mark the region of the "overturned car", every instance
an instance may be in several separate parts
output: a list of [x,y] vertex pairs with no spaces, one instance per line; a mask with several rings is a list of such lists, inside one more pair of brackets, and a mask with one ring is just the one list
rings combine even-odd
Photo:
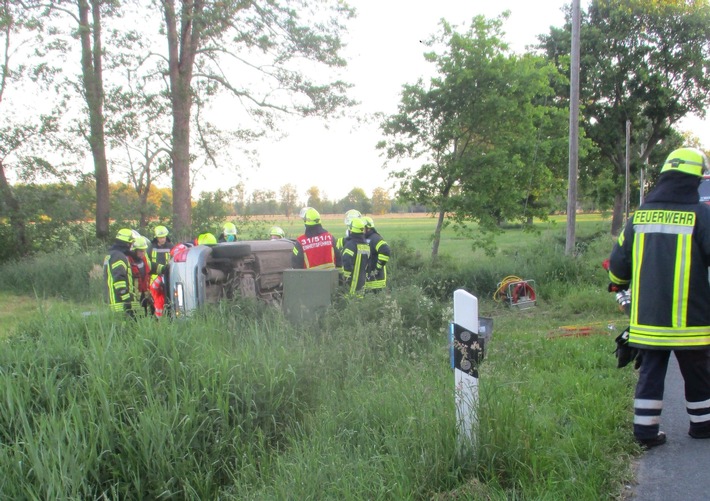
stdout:
[[188,248],[180,259],[174,259],[170,264],[166,278],[166,294],[171,303],[171,312],[173,316],[182,316],[205,304],[215,303],[222,299],[230,299],[238,297],[251,298],[258,298],[270,304],[281,304],[283,293],[283,277],[284,271],[291,268],[291,257],[293,253],[294,243],[288,239],[229,242],[212,245],[199,245]]

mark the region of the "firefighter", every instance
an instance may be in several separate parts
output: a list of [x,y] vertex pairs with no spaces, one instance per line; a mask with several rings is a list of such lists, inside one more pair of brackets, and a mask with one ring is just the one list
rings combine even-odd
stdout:
[[155,265],[151,263],[146,254],[149,244],[148,239],[142,236],[137,236],[132,245],[132,252],[128,254],[129,261],[133,277],[132,285],[133,289],[133,310],[138,312],[141,307],[145,316],[153,316],[155,311],[153,304],[153,297],[150,289],[151,279],[151,275],[155,275]]
[[354,218],[351,222],[349,228],[349,237],[345,240],[345,244],[342,254],[342,264],[344,281],[349,295],[354,295],[361,296],[365,288],[366,282],[367,265],[370,257],[370,247],[365,238],[365,231],[366,225],[364,220],[360,218]]
[[[345,214],[344,223],[346,228],[345,235],[337,239],[336,244],[336,252],[342,256],[342,252],[344,248],[346,241],[350,234],[349,228],[351,223],[353,219],[362,217],[361,213],[355,209],[349,209]],[[342,279],[342,266],[338,268]]]
[[286,235],[284,231],[281,227],[277,226],[273,226],[270,230],[270,240],[277,240],[284,239]]
[[297,238],[294,246],[292,260],[292,267],[296,269],[333,269],[340,266],[340,255],[336,252],[334,236],[322,227],[320,215],[316,209],[310,207],[306,207],[301,210],[299,215],[303,219],[305,226],[305,233]]
[[[150,288],[150,292],[153,299],[153,305],[155,309],[155,316],[161,319],[167,305],[169,309],[169,302],[166,291],[167,287],[166,285],[169,281],[169,267],[166,267],[163,274],[157,276],[151,283]],[[179,243],[170,249],[170,261],[181,262],[185,262],[188,248],[185,244]]]
[[151,245],[148,257],[152,265],[156,267],[156,271],[151,277],[151,282],[156,279],[158,275],[162,274],[165,268],[168,266],[170,258],[170,250],[174,247],[169,237],[169,233],[168,228],[162,225],[157,225],[154,230],[154,237],[151,242]]
[[133,231],[126,228],[118,230],[113,244],[109,249],[103,263],[103,271],[106,288],[106,297],[112,311],[117,312],[124,312],[127,316],[134,318],[132,289],[131,289],[133,278],[128,256],[133,239]]
[[710,285],[708,281],[708,267],[710,263],[710,207],[699,202],[698,187],[704,173],[708,168],[708,159],[702,151],[692,148],[681,148],[672,152],[664,163],[656,186],[627,223],[612,250],[609,263],[610,291],[631,290],[629,346],[638,349],[641,360],[634,402],[634,437],[645,449],[666,443],[666,435],[660,428],[665,379],[670,353],[674,352],[684,380],[686,406],[690,419],[688,434],[693,438],[710,438]]
[[222,226],[222,231],[217,239],[218,242],[232,242],[236,241],[238,232],[235,224],[230,222],[225,222]]
[[211,233],[207,232],[199,235],[195,240],[195,245],[216,245],[218,242],[216,237]]
[[370,247],[370,255],[368,263],[366,289],[369,291],[378,292],[385,289],[387,278],[387,265],[391,254],[389,245],[377,231],[374,224],[374,220],[369,216],[363,218],[366,226],[365,235]]

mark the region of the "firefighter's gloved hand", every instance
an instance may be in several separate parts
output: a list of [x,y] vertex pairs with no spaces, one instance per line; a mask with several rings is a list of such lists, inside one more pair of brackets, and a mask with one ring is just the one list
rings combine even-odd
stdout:
[[639,368],[640,364],[639,350],[628,345],[629,335],[628,327],[615,339],[616,345],[615,355],[617,359],[617,367],[621,369],[633,361],[636,361],[635,368]]
[[614,293],[627,290],[629,289],[630,284],[623,284],[609,283],[608,286],[608,292],[612,292]]

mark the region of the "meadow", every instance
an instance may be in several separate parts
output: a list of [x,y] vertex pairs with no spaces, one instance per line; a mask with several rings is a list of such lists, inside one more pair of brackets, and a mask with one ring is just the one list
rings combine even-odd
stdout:
[[[356,500],[447,499],[494,500],[621,499],[633,477],[633,459],[640,451],[631,438],[633,369],[616,369],[612,339],[626,321],[609,295],[601,262],[611,247],[607,222],[597,217],[579,220],[577,257],[564,256],[564,223],[539,223],[536,234],[510,228],[497,238],[497,255],[487,257],[453,234],[445,233],[440,260],[432,266],[427,254],[434,219],[376,217],[377,228],[393,247],[390,292],[358,299],[338,297],[329,311],[312,323],[290,325],[277,309],[247,301],[223,303],[183,321],[117,321],[97,302],[101,282],[88,274],[101,255],[40,256],[0,267],[0,301],[16,310],[13,322],[3,330],[4,348],[0,353],[0,466],[0,497],[7,499],[95,499]],[[481,315],[494,318],[493,336],[481,366],[478,424],[473,447],[462,447],[457,432],[447,330],[452,315],[451,294],[461,287],[481,298]],[[510,274],[536,280],[538,304],[520,311],[492,298],[499,281]]]

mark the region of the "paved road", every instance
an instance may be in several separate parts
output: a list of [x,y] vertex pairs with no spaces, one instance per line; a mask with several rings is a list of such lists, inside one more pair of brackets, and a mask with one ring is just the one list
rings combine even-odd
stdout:
[[667,433],[668,441],[663,445],[652,449],[642,455],[637,472],[637,484],[633,491],[632,500],[641,501],[703,501],[710,500],[710,439],[699,440],[690,438],[687,434],[689,421],[685,408],[684,385],[675,357],[671,356],[665,387],[661,429]]

